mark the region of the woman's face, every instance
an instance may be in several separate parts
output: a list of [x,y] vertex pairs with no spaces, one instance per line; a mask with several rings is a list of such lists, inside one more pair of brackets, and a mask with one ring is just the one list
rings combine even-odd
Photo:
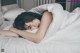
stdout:
[[40,20],[36,19],[35,19],[31,22],[25,23],[25,27],[32,30],[39,27],[40,23]]

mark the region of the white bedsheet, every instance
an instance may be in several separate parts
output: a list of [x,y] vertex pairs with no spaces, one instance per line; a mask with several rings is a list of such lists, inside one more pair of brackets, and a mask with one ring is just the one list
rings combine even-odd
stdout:
[[[53,15],[53,20],[49,28],[47,33],[42,41],[38,44],[36,44],[27,40],[28,39],[21,38],[15,37],[17,38],[13,37],[0,37],[0,49],[4,49],[4,52],[7,53],[80,53],[80,11],[77,12],[72,14],[67,12],[68,11],[64,11],[61,5],[57,4],[53,4],[55,5],[48,5],[47,10],[48,8],[48,11],[52,12],[54,16]],[[56,7],[57,5],[57,9]]]

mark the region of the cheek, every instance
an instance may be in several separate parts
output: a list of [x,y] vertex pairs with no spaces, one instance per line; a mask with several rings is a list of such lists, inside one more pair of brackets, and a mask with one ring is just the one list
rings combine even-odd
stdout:
[[40,21],[38,21],[37,23],[39,26],[40,22]]
[[40,24],[40,22],[37,22],[36,25],[38,28]]
[[34,20],[33,23],[34,26],[37,27],[38,27],[38,26],[40,23],[40,21],[38,20]]
[[39,24],[41,22],[38,20],[34,21]]

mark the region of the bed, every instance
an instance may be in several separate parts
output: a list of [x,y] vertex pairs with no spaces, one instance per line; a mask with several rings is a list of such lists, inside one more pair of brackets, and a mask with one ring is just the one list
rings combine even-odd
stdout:
[[[49,28],[45,38],[38,44],[32,42],[26,39],[17,37],[10,37],[0,36],[0,50],[1,50],[0,52],[11,53],[80,53],[80,9],[79,7],[77,8],[72,12],[71,13],[65,10],[63,10],[63,7],[59,4],[55,4],[53,5],[51,4],[47,6],[47,3],[46,6],[42,5],[42,7],[41,6],[33,8],[29,11],[34,12],[36,12],[37,13],[42,11],[46,9],[48,9],[48,11],[54,13],[55,17],[54,15],[54,20],[51,24]],[[9,28],[6,29],[6,27],[11,25],[12,24],[14,20],[17,15],[23,12],[25,12],[25,10],[17,7],[8,11],[5,11],[3,15],[4,19],[6,19],[8,20],[3,22],[4,24],[0,25],[3,27],[1,28],[6,30]],[[12,12],[13,13],[14,12],[15,14],[13,16]],[[10,13],[11,14],[12,14],[12,18],[11,17]],[[18,11],[15,13],[15,12],[13,11]],[[40,11],[37,10],[41,9],[40,10]],[[43,7],[44,6],[44,9]]]
[[8,0],[1,0],[1,4],[0,5],[1,5],[1,9],[0,14],[2,16],[0,16],[2,20],[0,23],[2,23],[4,20],[3,26],[2,24],[0,28],[3,28],[8,26],[8,25],[13,23],[15,18],[20,14],[23,12],[25,12],[25,10],[24,9],[19,7],[18,2],[17,0],[12,0],[14,1]]

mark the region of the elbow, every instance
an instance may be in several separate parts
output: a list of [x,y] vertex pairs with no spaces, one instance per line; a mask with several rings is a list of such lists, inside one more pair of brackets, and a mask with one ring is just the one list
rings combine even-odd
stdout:
[[38,44],[42,41],[34,41],[34,43]]
[[38,44],[42,41],[36,40],[32,42],[34,42],[34,43]]
[[39,44],[41,41],[41,39],[35,38],[33,42],[37,44]]

